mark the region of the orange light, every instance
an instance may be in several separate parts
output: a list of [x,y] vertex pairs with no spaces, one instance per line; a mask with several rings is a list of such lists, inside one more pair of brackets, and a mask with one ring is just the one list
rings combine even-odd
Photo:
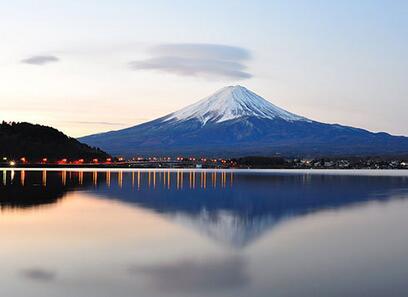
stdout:
[[106,160],[107,162],[111,162],[111,158],[107,158]]
[[43,158],[42,161],[43,162],[45,163],[49,160],[47,158]]
[[26,158],[25,157],[21,157],[23,158],[20,158],[20,161],[24,163],[26,162]]
[[98,159],[96,158],[94,159],[93,160],[94,163],[98,163]]

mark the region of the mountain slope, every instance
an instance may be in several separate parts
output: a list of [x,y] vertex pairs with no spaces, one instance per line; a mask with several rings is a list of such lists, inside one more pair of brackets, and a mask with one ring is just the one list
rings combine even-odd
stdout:
[[35,125],[28,123],[8,123],[4,122],[0,124],[0,156],[12,159],[17,158],[24,157],[31,161],[39,161],[46,156],[49,161],[58,160],[65,158],[72,159],[80,159],[105,158],[109,155],[98,149],[89,147],[88,145],[81,143],[77,140],[69,137],[54,128],[39,125]]
[[128,156],[141,155],[183,155],[232,156],[255,155],[272,155],[276,154],[312,156],[325,155],[347,155],[402,154],[408,153],[408,138],[392,136],[386,133],[374,133],[361,129],[333,124],[320,123],[289,112],[280,108],[245,88],[240,86],[225,87],[212,95],[192,105],[163,117],[140,125],[121,130],[87,136],[79,139],[93,146],[98,146],[113,154],[119,154]]

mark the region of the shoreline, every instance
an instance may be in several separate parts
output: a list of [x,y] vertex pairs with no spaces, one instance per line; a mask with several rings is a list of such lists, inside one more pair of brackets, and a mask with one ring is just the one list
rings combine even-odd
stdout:
[[187,172],[191,171],[198,172],[218,172],[225,171],[234,173],[275,174],[296,174],[319,175],[344,175],[367,176],[404,176],[408,177],[408,170],[404,169],[262,169],[220,168],[145,168],[113,167],[110,168],[104,167],[31,167],[0,167],[0,171],[52,171],[56,172],[60,171],[83,172],[133,172],[138,171],[147,172],[151,171],[162,172],[178,172],[182,171]]

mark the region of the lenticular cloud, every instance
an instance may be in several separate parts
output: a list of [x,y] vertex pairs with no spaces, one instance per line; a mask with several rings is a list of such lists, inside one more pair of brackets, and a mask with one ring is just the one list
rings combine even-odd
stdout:
[[234,79],[246,79],[253,76],[246,71],[247,66],[243,63],[251,58],[250,53],[245,49],[238,47],[224,45],[208,44],[164,44],[152,48],[150,52],[152,57],[144,60],[134,61],[130,62],[130,67],[134,70],[155,70],[185,76],[200,76],[208,78],[219,77]]

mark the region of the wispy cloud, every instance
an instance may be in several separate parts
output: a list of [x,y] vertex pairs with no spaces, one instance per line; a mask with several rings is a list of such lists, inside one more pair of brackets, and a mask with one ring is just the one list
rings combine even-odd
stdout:
[[116,126],[122,126],[126,125],[126,124],[118,122],[114,122],[98,121],[65,121],[68,123],[81,124],[98,125]]
[[38,56],[33,56],[22,60],[21,62],[26,64],[37,65],[45,65],[51,63],[59,62],[60,60],[58,57],[50,55],[36,55]]
[[55,280],[56,274],[54,271],[48,270],[41,268],[30,268],[22,271],[21,272],[23,277],[36,281],[47,281],[47,282]]
[[222,77],[234,79],[247,79],[253,77],[250,73],[246,71],[246,66],[244,63],[251,58],[250,52],[243,48],[225,45],[213,44],[163,44],[151,48],[150,52],[152,57],[144,60],[134,61],[130,62],[130,67],[134,70],[153,70],[162,71],[179,75],[188,76],[201,76],[209,78],[215,77]]

